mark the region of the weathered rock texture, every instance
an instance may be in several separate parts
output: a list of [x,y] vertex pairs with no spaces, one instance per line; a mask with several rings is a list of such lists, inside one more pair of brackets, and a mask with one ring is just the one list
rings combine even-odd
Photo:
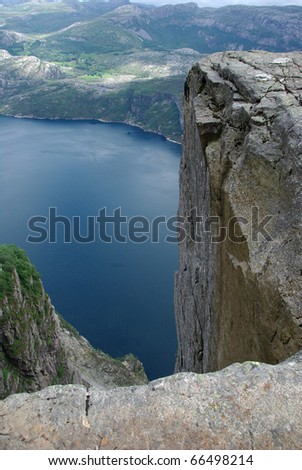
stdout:
[[0,403],[1,428],[0,449],[280,449],[302,449],[302,410],[300,404],[302,389],[302,355],[300,354],[281,364],[273,366],[256,363],[235,364],[220,372],[206,374],[182,373],[152,382],[145,386],[104,390],[92,387],[87,393],[85,387],[72,385],[50,387],[31,395],[27,394],[12,395]]
[[[215,54],[192,67],[185,85],[185,133],[180,175],[180,196],[179,215],[187,219],[187,237],[180,245],[180,266],[176,278],[175,297],[177,326],[179,346],[176,370],[181,371],[214,371],[237,361],[252,360],[276,364],[302,348],[302,270],[301,242],[302,110],[302,53],[276,54],[257,51],[252,52],[230,52]],[[211,237],[218,233],[218,227],[229,227],[228,235],[223,242],[218,243]],[[268,233],[257,229],[258,223],[265,228]],[[199,233],[202,242],[193,241]],[[206,219],[212,221],[210,234],[210,224],[205,224]]]
[[101,351],[95,349],[70,325],[64,320],[58,316],[48,296],[44,290],[39,275],[26,256],[24,252],[16,247],[0,245],[0,399],[12,393],[36,391],[53,384],[83,384],[88,387],[96,384],[102,387],[111,387],[147,383],[142,364],[132,354],[118,360],[112,358]]

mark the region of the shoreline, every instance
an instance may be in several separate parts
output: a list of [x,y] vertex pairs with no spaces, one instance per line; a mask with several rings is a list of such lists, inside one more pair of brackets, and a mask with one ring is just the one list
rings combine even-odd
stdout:
[[4,114],[0,113],[0,116],[13,118],[20,119],[42,120],[49,121],[91,121],[98,122],[106,124],[122,124],[130,126],[141,130],[146,133],[154,134],[163,138],[169,142],[179,145],[182,145],[181,142],[172,139],[158,132],[153,131],[144,129],[143,127],[136,124],[130,121],[112,121],[106,120],[99,118],[66,118],[58,117],[52,118],[42,117],[38,117],[31,115],[16,115]]

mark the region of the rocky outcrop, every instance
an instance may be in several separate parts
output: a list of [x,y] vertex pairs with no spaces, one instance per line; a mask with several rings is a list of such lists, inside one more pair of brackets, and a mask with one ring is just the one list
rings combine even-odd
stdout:
[[117,360],[100,351],[95,350],[74,328],[56,314],[55,310],[43,288],[39,275],[26,256],[23,251],[13,246],[6,246],[0,245],[0,398],[5,397],[9,394],[17,392],[31,392],[55,384],[67,384],[71,383],[82,384],[86,386],[96,385],[107,388],[112,387],[146,383],[147,379],[141,364],[134,356],[129,355]]
[[185,133],[180,175],[180,196],[179,215],[185,219],[187,228],[185,240],[180,243],[180,267],[176,276],[175,299],[179,348],[177,360],[177,371],[213,371],[237,361],[253,360],[271,363],[278,363],[302,348],[301,207],[301,187],[302,53],[276,54],[257,52],[226,52],[210,56],[192,68],[185,85]]
[[[41,60],[34,56],[14,56],[4,49],[0,49],[0,96],[1,100],[11,97],[12,101],[20,94],[23,98],[20,97],[21,102],[29,89],[35,89],[50,80],[55,80],[60,81],[63,75],[59,68],[56,65],[46,61]],[[11,114],[8,105],[2,103],[1,113],[6,114]],[[43,108],[43,100],[40,99],[36,106],[39,106]],[[16,114],[20,115],[20,108]]]
[[0,449],[202,449],[302,449],[302,412],[300,404],[302,389],[302,353],[283,363],[273,366],[256,363],[235,364],[220,372],[201,375],[193,373],[182,373],[152,382],[145,386],[104,390],[93,387],[87,392],[84,387],[71,385],[50,387],[34,394],[12,395],[0,404],[1,426]]
[[11,79],[32,80],[36,81],[41,80],[49,80],[51,79],[56,80],[61,78],[62,74],[59,68],[55,65],[49,62],[40,60],[40,59],[34,56],[12,56],[4,49],[0,51],[0,69],[9,74]]
[[14,31],[4,30],[0,30],[0,47],[5,47],[3,48],[9,47],[15,44],[20,44],[28,42],[26,36],[20,33]]

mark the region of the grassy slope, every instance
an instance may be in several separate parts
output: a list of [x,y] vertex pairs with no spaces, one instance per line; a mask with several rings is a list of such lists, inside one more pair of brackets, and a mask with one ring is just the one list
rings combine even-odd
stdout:
[[89,5],[84,3],[72,2],[68,4],[60,3],[28,3],[12,6],[5,6],[0,9],[0,18],[6,21],[4,28],[27,34],[46,34],[52,32],[56,32],[76,22],[86,20],[92,19],[116,8],[116,5],[106,2],[102,3],[98,2]]
[[[105,93],[97,94],[93,87],[75,87],[72,82],[54,83],[47,84],[3,100],[0,106],[0,112],[10,115],[20,115],[22,109],[21,115],[30,117],[71,119],[75,118],[92,119],[100,119],[110,121],[128,122],[142,127],[147,130],[161,133],[175,140],[179,139],[181,132],[181,128],[179,120],[179,110],[175,98],[182,86],[184,76],[158,80],[154,79],[147,82],[139,82],[127,84],[122,88]],[[135,106],[135,112],[130,111]]]
[[24,290],[22,295],[31,295],[35,297],[42,295],[42,288],[39,274],[28,259],[24,251],[13,245],[0,245],[0,301],[5,297],[9,297],[13,294],[14,285],[12,273],[15,268],[19,276],[22,287]]

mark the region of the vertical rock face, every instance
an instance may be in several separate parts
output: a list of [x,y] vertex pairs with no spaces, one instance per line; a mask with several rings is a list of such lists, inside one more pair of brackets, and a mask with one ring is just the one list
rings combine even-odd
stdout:
[[276,54],[256,51],[252,52],[231,52],[214,54],[192,68],[185,84],[185,131],[180,176],[180,195],[179,214],[186,222],[186,237],[180,244],[180,264],[175,283],[176,319],[179,345],[176,369],[200,372],[216,370],[236,361],[252,360],[277,363],[302,348],[302,292],[301,215],[302,202],[301,189],[302,163],[302,53]]

